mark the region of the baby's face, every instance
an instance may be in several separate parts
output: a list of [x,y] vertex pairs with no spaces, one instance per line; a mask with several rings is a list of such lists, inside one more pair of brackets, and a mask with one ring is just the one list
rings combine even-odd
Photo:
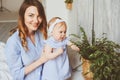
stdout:
[[53,38],[57,41],[63,41],[65,39],[66,35],[66,31],[67,27],[65,25],[61,25],[57,24],[54,28],[52,32],[52,34]]

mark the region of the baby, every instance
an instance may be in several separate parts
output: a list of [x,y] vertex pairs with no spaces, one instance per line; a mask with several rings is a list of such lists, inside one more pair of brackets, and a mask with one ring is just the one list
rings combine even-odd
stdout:
[[45,42],[45,51],[48,53],[52,54],[56,54],[56,52],[62,53],[60,54],[61,55],[56,58],[52,60],[50,60],[44,64],[43,68],[42,79],[43,80],[64,80],[68,79],[71,75],[71,68],[69,64],[69,61],[66,47],[69,46],[74,50],[79,51],[79,48],[68,40],[70,39],[66,37],[67,27],[66,23],[65,22],[65,21],[58,17],[54,17],[49,21],[48,26],[48,36],[49,36],[48,38]]

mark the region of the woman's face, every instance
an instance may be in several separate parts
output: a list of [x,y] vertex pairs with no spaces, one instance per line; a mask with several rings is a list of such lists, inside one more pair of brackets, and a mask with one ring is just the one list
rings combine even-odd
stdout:
[[42,21],[42,19],[39,14],[37,8],[35,6],[31,6],[26,9],[24,17],[25,21],[25,25],[27,26],[29,33],[30,33],[37,30],[39,26]]

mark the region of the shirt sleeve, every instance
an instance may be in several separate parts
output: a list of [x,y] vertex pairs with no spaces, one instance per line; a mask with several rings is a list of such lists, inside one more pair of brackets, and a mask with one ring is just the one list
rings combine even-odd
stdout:
[[21,53],[20,49],[21,51],[20,46],[18,43],[18,40],[13,37],[11,38],[7,41],[5,49],[5,53],[8,65],[10,69],[10,71],[14,80],[24,80],[25,75],[24,72],[24,67],[22,61]]
[[63,44],[68,44],[70,42],[70,38],[68,37],[65,38],[65,43]]

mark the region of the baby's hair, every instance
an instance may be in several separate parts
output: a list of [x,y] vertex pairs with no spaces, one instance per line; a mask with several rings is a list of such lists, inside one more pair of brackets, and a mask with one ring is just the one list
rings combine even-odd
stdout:
[[[64,20],[59,17],[53,17],[48,23],[48,35],[49,37],[52,31],[53,31],[54,27],[59,27],[63,26],[64,25],[67,29],[67,26]],[[58,25],[59,26],[57,26],[57,25]]]
[[51,24],[55,22],[56,19],[60,19],[61,21],[61,18],[59,17],[53,17],[48,23],[48,28],[49,28]]

